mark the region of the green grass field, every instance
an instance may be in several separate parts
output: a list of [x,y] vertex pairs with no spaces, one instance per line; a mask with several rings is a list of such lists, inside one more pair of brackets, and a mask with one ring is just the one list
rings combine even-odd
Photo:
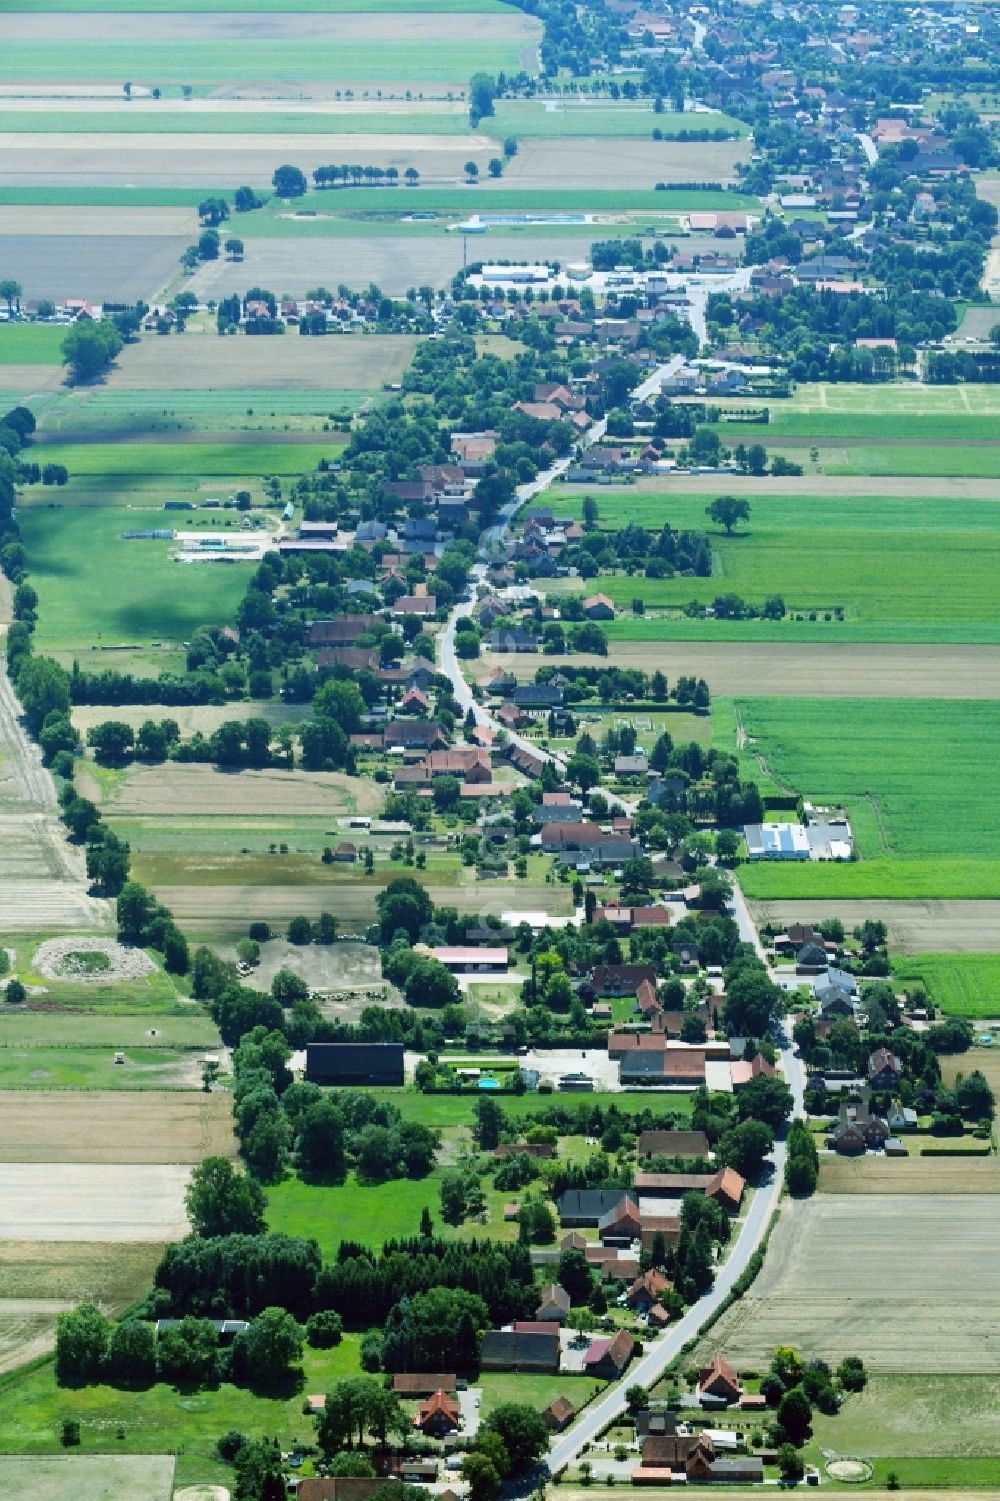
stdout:
[[[1000,389],[990,385],[931,386],[902,381],[890,384],[829,383],[801,383],[790,398],[768,403],[773,421],[782,422],[787,419],[778,413],[815,413],[822,417],[835,413],[863,414],[880,418],[894,416],[1000,413]],[[726,400],[725,408],[760,407],[760,400]],[[898,436],[908,435],[904,430]]]
[[209,1018],[188,1007],[183,1015],[151,1017],[144,1015],[129,1016],[81,1015],[77,1011],[11,1012],[0,1011],[0,1049],[139,1048],[150,1054],[157,1050],[216,1047],[220,1044],[218,1030]]
[[268,431],[288,431],[320,433],[333,414],[349,413],[382,397],[382,393],[360,388],[332,388],[326,391],[298,391],[262,389],[218,390],[118,390],[103,387],[59,391],[33,401],[32,406],[39,424],[37,442],[44,443],[47,434],[65,431],[70,433],[99,432],[140,434],[155,442],[157,432],[261,432],[260,444],[266,444]]
[[197,1073],[195,1055],[164,1047],[154,1048],[129,1047],[125,1066],[116,1065],[111,1047],[78,1048],[68,1047],[51,1049],[42,1047],[24,1048],[14,1044],[0,1046],[0,1090],[87,1090],[91,1089],[156,1090],[191,1087]]
[[835,1416],[813,1415],[813,1436],[804,1457],[823,1466],[819,1450],[832,1450],[841,1455],[860,1456],[876,1462],[875,1482],[884,1485],[888,1470],[896,1470],[902,1488],[936,1486],[957,1491],[1000,1482],[997,1403],[1000,1389],[996,1376],[911,1375],[870,1375],[865,1391],[850,1396]]
[[0,132],[155,135],[221,134],[232,135],[286,135],[309,134],[418,136],[423,135],[468,135],[468,115],[417,107],[410,113],[341,113],[326,115],[296,111],[292,107],[280,112],[256,114],[200,111],[193,100],[190,109],[182,112],[157,110],[156,105],[138,102],[127,111],[77,110],[49,114],[41,111],[13,111],[0,109]]
[[603,1388],[604,1383],[587,1376],[560,1374],[540,1374],[525,1372],[486,1372],[480,1376],[476,1384],[482,1391],[480,1414],[484,1419],[500,1404],[509,1402],[524,1403],[541,1411],[560,1395],[569,1398],[578,1413]]
[[555,138],[568,137],[632,137],[649,138],[653,129],[658,127],[666,136],[683,130],[724,129],[743,138],[749,134],[749,127],[737,118],[723,114],[696,115],[666,111],[658,115],[653,112],[652,103],[603,100],[592,102],[567,101],[550,110],[543,101],[499,101],[495,107],[495,116],[481,123],[493,133],[504,136]]
[[321,458],[333,458],[342,451],[343,444],[309,441],[286,443],[269,443],[265,434],[260,440],[211,444],[194,442],[172,444],[140,441],[75,444],[70,443],[49,447],[43,440],[33,447],[32,459],[41,465],[55,461],[66,466],[71,475],[145,479],[149,477],[200,476],[208,478],[298,474],[314,470]]
[[166,1446],[177,1454],[176,1484],[232,1483],[232,1471],[215,1458],[215,1443],[221,1434],[234,1427],[252,1437],[276,1435],[284,1450],[315,1441],[315,1422],[302,1413],[303,1393],[323,1393],[336,1379],[360,1373],[358,1336],[346,1334],[338,1347],[322,1352],[305,1347],[302,1381],[276,1395],[262,1395],[226,1384],[194,1393],[159,1384],[140,1391],[99,1385],[75,1389],[57,1387],[51,1360],[0,1380],[0,1453],[39,1454],[60,1452],[58,1433],[62,1418],[75,1417],[81,1424],[81,1445],[74,1453],[162,1453]]
[[124,542],[119,539],[123,526],[152,527],[175,524],[160,513],[140,513],[131,517],[124,509],[43,509],[25,508],[20,517],[22,534],[32,559],[32,582],[39,595],[39,622],[35,640],[39,651],[87,652],[94,645],[185,641],[198,624],[230,621],[247,586],[248,568],[234,565],[181,565],[171,561],[172,543],[150,541]]
[[[831,476],[908,476],[1000,478],[1000,446],[967,447],[962,445],[937,447],[932,444],[890,445],[862,444],[841,448],[820,442],[818,464],[822,472]],[[803,454],[801,449],[781,449],[780,438],[777,444],[768,445],[770,453],[782,453],[791,460],[801,462]]]
[[[623,505],[596,492],[602,526],[614,526],[626,519],[643,526],[709,530],[715,566],[712,577],[655,580],[603,575],[599,588],[626,609],[637,595],[650,607],[680,608],[693,598],[707,604],[718,594],[732,591],[760,605],[769,594],[780,593],[790,611],[819,612],[819,621],[728,621],[643,618],[625,614],[607,627],[609,637],[630,640],[701,639],[717,640],[941,642],[987,643],[1000,641],[1000,620],[991,602],[1000,559],[1000,508],[990,502],[901,497],[839,497],[833,502],[798,495],[753,497],[749,524],[728,538],[705,516],[707,498],[664,492],[631,494]],[[582,516],[583,489],[557,495],[568,514]],[[844,623],[823,622],[822,613],[839,606],[845,611]]]
[[[740,753],[744,772],[768,785],[791,788],[813,801],[846,804],[862,862],[836,866],[822,863],[788,866],[766,862],[741,868],[741,885],[753,897],[792,896],[993,896],[1000,882],[997,819],[987,790],[997,778],[1000,707],[995,701],[751,699],[736,703],[750,744]],[[733,711],[724,702],[719,704],[721,743],[731,743],[728,715]],[[890,875],[897,864],[907,869]],[[915,880],[923,866],[924,880]]]
[[62,363],[61,344],[67,333],[66,327],[50,324],[0,323],[0,365],[36,365],[43,366],[58,365]]
[[1000,1017],[1000,954],[921,954],[894,960],[893,971],[895,978],[902,983],[922,981],[934,1005],[947,1015],[982,1019]]
[[[26,13],[48,13],[71,14],[92,12],[98,5],[102,12],[149,13],[164,10],[164,0],[22,0],[8,9]],[[365,12],[369,14],[446,13],[505,13],[507,8],[497,0],[366,0]],[[359,0],[292,0],[278,7],[284,14],[317,13],[332,14],[357,12]],[[276,0],[211,0],[212,11],[219,13],[273,13],[276,8]],[[204,12],[204,0],[168,0],[171,12]]]
[[465,87],[474,72],[504,70],[515,74],[522,66],[522,46],[517,40],[484,42],[428,40],[334,41],[312,38],[307,45],[289,40],[202,41],[195,47],[151,35],[147,42],[61,41],[10,43],[5,50],[5,75],[9,80],[54,79],[91,82],[149,78],[153,65],[158,84],[206,84],[310,80],[351,83],[366,81],[452,84]]

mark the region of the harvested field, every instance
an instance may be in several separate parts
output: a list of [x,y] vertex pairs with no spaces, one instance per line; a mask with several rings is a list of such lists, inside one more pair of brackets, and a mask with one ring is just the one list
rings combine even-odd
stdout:
[[[411,359],[419,339],[409,335],[341,336],[306,340],[293,335],[271,338],[238,338],[235,353],[233,341],[191,331],[181,339],[148,337],[122,350],[107,386],[116,393],[147,390],[182,391],[230,389],[324,391],[377,389],[384,384],[398,381]],[[252,274],[240,272],[240,285],[252,285]],[[233,268],[228,269],[232,285]]]
[[[896,1159],[869,1154],[853,1160],[825,1154],[820,1160],[819,1188],[821,1192],[837,1195],[939,1195],[1000,1194],[1000,1164],[996,1156],[977,1158],[918,1156]],[[972,1071],[967,1058],[963,1057],[966,1072]]]
[[127,208],[83,208],[64,205],[13,205],[5,209],[3,217],[4,235],[89,237],[93,236],[196,237],[199,227],[197,214],[194,208],[145,207]]
[[333,819],[341,815],[377,811],[383,802],[382,790],[373,782],[340,774],[273,770],[226,772],[207,765],[170,763],[155,767],[138,767],[129,772],[121,791],[109,799],[106,809],[110,816],[168,815],[179,812],[185,815],[225,816],[253,811],[254,816],[285,815]]
[[[207,1093],[194,1089],[187,1092],[168,1091],[135,1093],[90,1091],[84,1093],[0,1091],[0,1161],[11,1163],[134,1164],[194,1164],[211,1155],[235,1156],[236,1146],[232,1128],[232,1100],[227,1091]],[[192,1061],[197,1063],[201,1054],[192,1054]]]
[[69,297],[80,296],[97,301],[134,302],[142,298],[150,301],[176,271],[179,257],[189,239],[185,236],[120,235],[112,239],[102,235],[73,237],[67,234],[4,234],[0,236],[0,260],[7,274],[22,283],[28,296],[60,302]]
[[[672,621],[663,621],[663,641],[614,639],[614,661],[621,667],[640,667],[704,677],[714,696],[933,698],[980,699],[986,694],[1000,694],[1000,647],[982,646],[855,643],[848,644],[674,641],[670,639]],[[490,653],[489,664],[509,669],[521,680],[532,680],[537,666],[533,657]],[[606,665],[606,658],[574,654],[573,663],[588,666]],[[633,622],[623,621],[623,630]]]
[[[161,1242],[182,1238],[188,1230],[184,1199],[190,1167],[159,1164],[136,1166],[118,1164],[46,1163],[42,1172],[36,1162],[0,1163],[0,1239],[17,1240],[119,1242]],[[143,1099],[137,1100],[143,1116],[149,1116]],[[76,1130],[75,1122],[67,1119],[66,1130]]]
[[738,1366],[766,1365],[777,1339],[834,1363],[855,1352],[875,1371],[944,1372],[993,1375],[1000,1372],[1000,1221],[996,1196],[973,1194],[825,1194],[785,1205],[771,1239],[763,1270],[745,1297],[721,1317],[697,1353],[721,1354]]
[[[734,178],[736,163],[747,159],[749,147],[745,141],[692,143],[630,139],[626,141],[613,138],[522,140],[517,153],[505,170],[504,179],[507,186],[539,189],[654,188],[656,181],[691,182],[716,181],[726,183]],[[650,135],[655,119],[650,115]]]
[[8,1496],[31,1496],[34,1501],[62,1501],[69,1495],[76,1501],[131,1501],[140,1496],[146,1501],[169,1501],[173,1487],[175,1460],[174,1455],[0,1455],[0,1494]]
[[881,920],[887,924],[890,947],[894,952],[908,954],[987,954],[1000,950],[1000,900],[784,900],[776,899],[751,903],[758,921],[784,926],[793,921],[818,922],[829,916],[838,916],[849,930],[868,919]]
[[[357,237],[301,239],[247,239],[242,281],[246,284],[255,281],[264,286],[278,283],[293,296],[301,296],[322,277],[329,284],[343,283],[363,290],[372,280],[390,295],[401,296],[409,286],[425,284],[443,286],[462,268],[462,236],[441,234],[433,237],[407,235],[367,237],[359,223]],[[565,261],[570,243],[574,256],[586,254],[586,242],[542,234],[489,235],[489,254],[494,259],[531,262],[552,259]],[[233,285],[233,269],[221,262],[203,263],[190,282],[191,289],[204,299],[226,295]],[[607,232],[595,225],[594,239],[602,238]]]
[[[739,492],[752,502],[755,495],[781,495],[812,496],[826,500],[844,496],[858,497],[898,496],[902,487],[912,497],[996,500],[996,483],[985,478],[946,476],[908,476],[903,487],[899,478],[887,475],[859,476],[803,475],[790,480],[765,476],[759,478],[739,475]],[[609,488],[600,490],[601,503],[628,505],[630,495],[651,493],[670,495],[661,479],[640,478],[635,487]],[[720,488],[720,475],[685,475],[677,481],[684,494],[716,497]]]
[[951,1089],[959,1077],[966,1077],[974,1071],[981,1072],[995,1092],[1000,1092],[1000,1049],[995,1048],[974,1048],[961,1055],[946,1057],[941,1060],[943,1082]]
[[[170,717],[177,722],[183,738],[188,738],[199,732],[209,736],[224,722],[232,718],[232,705],[170,706]],[[241,712],[247,718],[264,718],[271,724],[297,723],[306,717],[302,705],[286,704],[271,701],[247,701],[241,705]],[[107,721],[109,708],[103,705],[74,705],[71,714],[73,724],[84,737],[91,726]],[[115,705],[114,718],[137,729],[150,717],[149,706],[135,705]]]
[[62,366],[42,367],[0,363],[0,391],[11,394],[6,398],[8,402],[16,398],[28,402],[34,394],[58,390],[63,381],[64,373]]

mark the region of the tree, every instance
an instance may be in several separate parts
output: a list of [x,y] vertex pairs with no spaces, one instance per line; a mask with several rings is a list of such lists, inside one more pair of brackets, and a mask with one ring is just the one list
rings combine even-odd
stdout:
[[245,251],[244,241],[237,237],[228,237],[224,244],[224,249],[227,255],[233,259],[242,261]]
[[199,258],[204,261],[218,259],[221,241],[217,229],[207,228],[200,234],[197,246]]
[[467,182],[473,183],[478,179],[479,173],[478,165],[475,161],[470,159],[464,165],[463,169],[466,175]]
[[439,1008],[451,1003],[458,997],[458,986],[455,977],[439,960],[432,958],[418,959],[411,968],[404,985],[404,995],[408,1005]]
[[715,498],[706,508],[706,514],[718,525],[723,526],[727,534],[731,534],[740,520],[749,522],[750,506],[746,500],[730,496]]
[[981,1071],[975,1070],[959,1081],[955,1088],[955,1102],[962,1117],[967,1120],[992,1119],[995,1109],[995,1099],[992,1089]]
[[837,1369],[836,1374],[837,1378],[844,1390],[852,1392],[863,1390],[867,1382],[867,1375],[862,1358],[855,1355],[844,1357]]
[[503,170],[503,159],[496,157],[489,159],[488,166],[488,171],[491,178],[498,179],[502,176]]
[[496,1501],[501,1489],[503,1477],[498,1471],[492,1459],[485,1453],[474,1450],[465,1455],[462,1466],[462,1477],[468,1488],[469,1501]]
[[9,318],[13,318],[15,303],[19,307],[22,290],[21,284],[15,280],[7,278],[0,281],[0,297],[6,302]]
[[334,1099],[325,1096],[309,1107],[301,1118],[297,1143],[299,1168],[303,1176],[313,1181],[337,1182],[343,1180],[346,1170],[344,1143],[344,1117]]
[[303,1336],[302,1328],[289,1312],[279,1307],[267,1307],[249,1323],[248,1328],[238,1335],[234,1343],[234,1359],[239,1370],[254,1384],[277,1385],[285,1379],[291,1369],[301,1359]]
[[799,1445],[803,1443],[809,1431],[812,1414],[811,1404],[801,1386],[794,1386],[782,1396],[778,1406],[777,1414],[778,1422],[792,1444]]
[[403,933],[412,945],[418,941],[421,928],[430,922],[433,916],[433,903],[425,889],[411,877],[401,877],[389,883],[378,896],[376,903],[379,917],[380,939],[381,946],[388,946],[399,931]]
[[310,1315],[306,1325],[306,1340],[311,1347],[322,1349],[334,1347],[341,1342],[343,1331],[343,1321],[340,1315],[331,1310],[322,1310]]
[[178,1324],[161,1332],[157,1340],[157,1360],[159,1378],[177,1385],[199,1387],[215,1379],[218,1356],[218,1342],[214,1327],[209,1320],[189,1315],[182,1318]]
[[122,764],[131,757],[135,743],[135,736],[131,726],[123,721],[103,721],[87,731],[87,742],[94,750],[96,759],[105,765],[112,766]]
[[154,1331],[151,1324],[135,1318],[125,1318],[116,1324],[112,1330],[106,1356],[107,1371],[111,1379],[124,1384],[137,1386],[151,1383],[155,1379],[156,1367],[156,1355]]
[[193,1232],[197,1235],[209,1237],[237,1234],[261,1234],[265,1227],[265,1196],[258,1183],[236,1170],[230,1160],[219,1157],[208,1157],[193,1169],[185,1197],[186,1208]]
[[780,1078],[771,1078],[761,1075],[752,1079],[738,1091],[737,1108],[741,1120],[765,1122],[774,1131],[778,1131],[791,1114],[793,1103],[792,1094],[787,1084]]
[[772,1128],[762,1120],[748,1119],[735,1126],[724,1135],[719,1145],[719,1153],[724,1163],[733,1168],[745,1178],[754,1181],[759,1177],[768,1155],[773,1148],[774,1138]]
[[77,385],[95,381],[107,372],[123,345],[123,338],[112,321],[103,320],[96,323],[87,322],[74,324],[62,341],[63,360],[69,367],[71,381]]
[[450,1172],[443,1175],[440,1184],[440,1197],[442,1216],[447,1224],[460,1225],[465,1217],[466,1206],[465,1181],[459,1172]]
[[28,728],[33,735],[38,736],[49,714],[54,712],[68,718],[70,706],[70,677],[59,663],[50,658],[30,656],[23,660],[17,671],[16,685]]
[[509,1457],[509,1475],[514,1477],[526,1474],[533,1469],[548,1448],[549,1434],[544,1420],[534,1408],[521,1403],[505,1403],[498,1405],[481,1426],[485,1432],[498,1434]]
[[569,781],[578,785],[584,794],[600,783],[600,766],[595,756],[576,753],[566,761],[566,776]]
[[778,1461],[781,1475],[783,1480],[794,1481],[801,1479],[804,1473],[804,1461],[792,1443],[786,1443],[780,1446],[778,1454]]
[[304,174],[299,168],[289,165],[281,165],[273,173],[272,184],[280,198],[290,198],[302,196],[306,193],[308,184]]
[[111,1331],[111,1324],[94,1304],[84,1303],[73,1310],[59,1315],[56,1326],[56,1378],[60,1385],[86,1384],[97,1381],[100,1377],[109,1343]]
[[25,986],[17,977],[13,977],[7,983],[5,991],[5,1001],[10,1004],[23,1004],[28,996]]
[[573,1305],[586,1305],[591,1293],[593,1280],[591,1268],[583,1252],[575,1248],[569,1248],[561,1253],[558,1265],[557,1281],[568,1294]]

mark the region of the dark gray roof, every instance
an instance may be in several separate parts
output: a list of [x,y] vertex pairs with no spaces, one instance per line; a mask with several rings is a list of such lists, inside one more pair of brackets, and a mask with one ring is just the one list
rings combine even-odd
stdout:
[[626,1190],[619,1188],[614,1189],[568,1190],[561,1197],[559,1203],[559,1211],[561,1219],[567,1218],[577,1220],[592,1219],[595,1225],[605,1215],[617,1207],[627,1195]]

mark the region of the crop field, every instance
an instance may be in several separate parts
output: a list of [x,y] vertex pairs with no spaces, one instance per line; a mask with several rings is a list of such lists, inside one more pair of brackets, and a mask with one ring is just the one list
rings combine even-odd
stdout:
[[[909,443],[888,443],[828,444],[821,441],[817,446],[818,456],[810,471],[834,476],[949,476],[995,478],[1000,476],[1000,445],[984,443],[980,446]],[[780,438],[768,451],[802,463],[802,447],[782,445]]]
[[966,1077],[974,1071],[981,1072],[994,1090],[1000,1089],[1000,1048],[976,1046],[961,1055],[950,1056],[942,1060],[942,1078],[948,1087],[953,1087],[960,1077]]
[[[243,567],[220,565],[181,565],[171,562],[172,544],[152,541],[122,542],[119,535],[124,526],[162,526],[162,515],[129,515],[123,510],[23,508],[20,519],[22,532],[32,557],[32,578],[40,600],[37,640],[40,651],[88,652],[93,645],[184,641],[199,624],[231,620],[247,585],[247,571]],[[127,555],[127,565],[115,570],[113,590],[108,588],[109,559]]]
[[[995,1156],[962,1158],[958,1157],[910,1156],[896,1160],[871,1154],[853,1160],[825,1153],[820,1160],[819,1189],[822,1193],[836,1195],[979,1195],[1000,1193],[1000,1164]],[[967,1055],[963,1055],[966,1072],[972,1071]]]
[[[88,16],[86,37],[69,40],[64,24],[54,18],[45,38],[32,37],[9,42],[5,52],[5,75],[10,81],[120,82],[122,78],[147,79],[151,54],[155,53],[156,77],[160,84],[210,85],[267,82],[276,78],[292,83],[322,79],[323,83],[465,87],[477,70],[503,70],[514,73],[535,60],[538,29],[519,16],[490,16],[500,34],[478,41],[475,36],[476,16],[463,28],[454,14],[441,19],[451,33],[431,35],[421,12],[394,21],[393,32],[411,30],[411,36],[352,35],[339,39],[321,24],[321,35],[297,40],[240,36],[237,21],[229,35],[196,36],[198,23],[191,22],[187,41],[171,33],[160,16],[128,18],[146,25],[125,28],[125,40],[116,40],[117,29],[102,37],[91,29]],[[213,18],[202,13],[197,19],[203,23]],[[290,18],[281,17],[282,29]]]
[[997,828],[983,790],[997,774],[997,733],[1000,728],[1000,706],[991,701],[843,700],[740,700],[735,708],[747,740],[741,755],[746,772],[782,789],[793,788],[812,801],[846,803],[862,857],[889,857],[933,860],[992,861],[996,856]]
[[[219,725],[233,716],[233,704],[217,705],[170,706],[170,717],[176,721],[184,738],[199,732],[206,735],[213,733]],[[263,718],[273,726],[298,722],[304,718],[303,706],[275,701],[248,700],[240,702],[240,714],[247,718]],[[74,705],[71,712],[72,721],[82,734],[95,724],[105,721],[110,713],[107,705]],[[137,729],[150,717],[149,705],[114,705],[114,718]]]
[[62,362],[61,345],[66,335],[66,329],[55,325],[37,324],[5,324],[0,324],[0,365],[36,366],[57,365]]
[[[397,382],[408,365],[419,340],[411,335],[330,336],[323,338],[301,338],[293,334],[268,338],[236,336],[237,343],[212,333],[187,333],[181,338],[148,337],[122,350],[108,381],[107,393],[113,395],[152,392],[168,394],[198,392],[198,399],[211,410],[215,400],[231,401],[230,393],[246,392],[245,405],[264,405],[267,393],[286,393],[290,400],[313,404],[315,393],[330,393],[330,401],[343,404],[342,392],[378,390],[383,384]],[[252,274],[240,267],[237,285],[250,286]],[[236,268],[228,267],[231,281]],[[90,393],[80,392],[81,401]]]
[[376,812],[384,800],[381,789],[372,781],[334,773],[315,773],[274,769],[227,772],[208,765],[167,763],[156,767],[137,766],[127,772],[119,789],[105,801],[108,815],[168,817],[177,812],[184,818],[238,816],[252,809],[254,817],[307,816],[329,821],[348,814]]
[[[917,415],[935,417],[969,414],[1000,415],[1000,392],[992,385],[929,386],[921,383],[875,384],[818,382],[798,384],[792,397],[770,406],[772,421],[782,425],[798,413],[816,414],[821,420],[828,414],[845,414],[906,419]],[[726,401],[726,409],[756,406],[756,402]],[[902,426],[897,435],[921,437],[921,432]]]
[[[237,1150],[232,1128],[232,1101],[228,1091],[205,1092],[200,1089],[134,1093],[107,1092],[107,1085],[90,1085],[88,1093],[54,1093],[49,1085],[30,1094],[11,1090],[5,1081],[0,1093],[0,1160],[6,1163],[107,1164],[193,1164],[210,1155],[233,1156]],[[124,1076],[130,1072],[128,1064],[119,1070]],[[199,1063],[200,1055],[191,1055],[193,1063]]]
[[[760,605],[769,594],[781,594],[789,611],[815,613],[815,620],[770,622],[672,621],[662,627],[664,636],[697,634],[703,639],[762,639],[784,643],[809,637],[837,644],[862,641],[1000,643],[1000,625],[991,606],[991,583],[1000,564],[1000,507],[990,503],[906,497],[845,497],[835,505],[802,495],[752,497],[749,523],[727,537],[706,518],[704,496],[676,493],[663,481],[660,495],[636,495],[624,512],[597,496],[603,528],[625,519],[650,528],[664,525],[710,531],[713,554],[712,577],[652,580],[613,576],[601,578],[601,589],[625,608],[638,593],[648,608],[681,608],[692,598],[708,604],[720,592],[735,592]],[[622,614],[611,634],[641,639],[655,633],[658,622]],[[566,510],[582,516],[582,495],[575,493]],[[844,623],[822,620],[834,607],[844,610]]]
[[[68,1163],[47,1164],[43,1178],[35,1162],[0,1162],[0,1240],[124,1242],[143,1241],[160,1242],[182,1238],[187,1231],[184,1197],[190,1168],[174,1164]],[[136,1112],[150,1118],[144,1096],[137,1099]],[[66,1131],[76,1129],[72,1114],[66,1118]]]
[[0,1492],[10,1496],[30,1494],[37,1501],[59,1501],[71,1494],[75,1501],[130,1501],[139,1494],[147,1501],[169,1501],[173,1488],[175,1460],[173,1455],[124,1456],[115,1455],[0,1456]]
[[[497,102],[494,116],[484,123],[500,137],[511,135],[519,137],[651,137],[652,129],[659,128],[666,135],[686,130],[726,130],[745,138],[750,130],[742,120],[721,113],[697,115],[665,111],[657,116],[650,101],[602,100],[525,101],[503,100]],[[719,143],[692,143],[706,150]]]
[[[970,953],[919,953],[894,963],[894,976],[903,984],[919,980],[923,983],[933,1003],[947,1015],[974,1018],[1000,1018],[1000,953]],[[976,1056],[975,1067],[996,1069],[994,1055],[984,1051]],[[1000,925],[996,922],[1000,914],[991,907],[993,944],[1000,950]],[[973,1066],[969,1055],[963,1055],[962,1067],[967,1069]],[[1000,1060],[1000,1050],[995,1057]]]
[[426,135],[460,136],[472,139],[466,105],[439,100],[410,102],[402,106],[386,101],[378,111],[329,102],[296,104],[287,100],[275,106],[272,102],[202,98],[177,109],[175,101],[74,100],[70,101],[0,100],[0,134],[78,135],[107,134],[134,136],[157,135],[186,137],[215,135],[288,137],[315,136],[322,130],[329,133],[331,141],[355,137],[397,137],[402,141]]
[[770,1241],[764,1268],[746,1296],[718,1321],[700,1349],[721,1354],[738,1366],[766,1365],[777,1339],[834,1363],[855,1352],[876,1372],[1000,1375],[1000,1221],[995,1194],[935,1194],[819,1194],[811,1200],[786,1204]]
[[[508,164],[504,178],[509,184],[538,189],[586,191],[589,184],[610,188],[615,187],[648,190],[659,180],[680,182],[727,181],[734,179],[736,164],[747,158],[750,149],[746,141],[696,143],[627,139],[601,134],[594,138],[526,139],[520,143],[517,156]],[[669,200],[658,205],[667,210],[681,207],[673,199],[682,195],[669,194]]]
[[[116,440],[116,434],[107,433],[107,442],[82,442],[60,441],[58,447],[43,440],[33,447],[32,459],[43,465],[51,460],[65,465],[72,476],[97,476],[115,481],[161,476],[202,476],[215,478],[259,477],[261,474],[292,475],[314,470],[320,459],[337,457],[343,446],[341,443],[318,442],[306,435],[209,435],[200,441],[171,443],[162,440],[148,442],[132,433]],[[50,498],[36,489],[28,497],[29,503]],[[210,442],[210,436],[220,436],[220,442]],[[281,441],[282,436],[291,436],[290,442]]]
[[[179,257],[189,240],[184,236],[121,235],[117,237],[22,234],[0,234],[0,259],[6,274],[23,284],[26,296],[36,299],[48,298],[56,303],[81,294],[94,301],[133,302],[142,298],[151,302],[161,287],[176,273]],[[44,329],[40,332],[65,334],[65,329]]]
[[[392,17],[410,12],[429,13],[505,13],[506,7],[497,0],[367,0],[366,13]],[[21,0],[16,9],[28,13],[74,14],[92,11],[95,0]],[[295,0],[288,8],[301,15],[320,11],[324,14],[353,13],[357,11],[357,0]],[[274,13],[276,0],[212,0],[211,8],[214,13],[251,14],[258,12]],[[133,14],[162,11],[165,0],[100,0],[101,11],[105,13],[127,12]],[[201,12],[204,8],[204,0],[170,0],[170,11],[176,13]]]

